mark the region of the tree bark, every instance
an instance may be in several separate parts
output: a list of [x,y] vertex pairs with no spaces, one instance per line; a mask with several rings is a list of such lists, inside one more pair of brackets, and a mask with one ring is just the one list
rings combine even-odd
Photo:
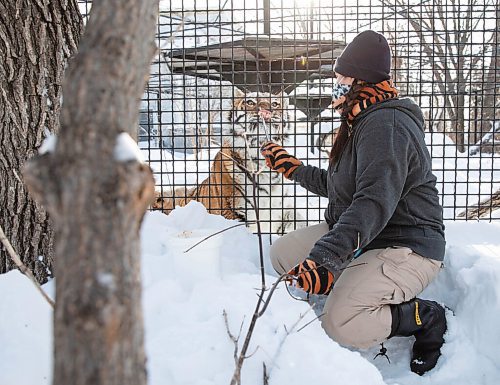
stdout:
[[[38,281],[44,282],[50,274],[53,260],[52,249],[52,231],[46,211],[29,196],[24,184],[21,171],[25,162],[35,154],[47,132],[57,132],[59,128],[59,120],[62,77],[68,58],[75,52],[82,28],[82,21],[76,2],[72,0],[61,0],[57,1],[43,0],[34,1],[24,0],[1,0],[0,5],[0,224],[4,229],[8,238],[26,266],[32,270]],[[0,274],[16,267],[9,257],[5,249],[0,246]]]
[[500,89],[500,7],[497,6],[496,11],[496,26],[494,36],[491,43],[492,54],[488,68],[487,74],[484,87],[487,89],[482,92],[483,95],[481,108],[482,112],[480,123],[480,137],[491,129],[494,121],[500,119],[500,105],[499,101]]
[[498,190],[493,193],[491,197],[484,200],[479,203],[468,208],[464,211],[458,214],[458,218],[465,218],[469,220],[479,219],[486,216],[487,214],[491,214],[494,210],[497,210],[500,206],[500,190]]
[[55,150],[30,161],[25,169],[25,177],[32,191],[48,209],[54,224],[55,240],[56,306],[54,324],[54,385],[73,384],[140,385],[146,383],[140,279],[139,231],[144,213],[154,194],[154,180],[149,166],[136,160],[118,161],[114,155],[117,136],[124,132],[134,136],[137,125],[140,95],[143,91],[150,61],[155,49],[154,40],[158,8],[158,0],[107,0],[93,3],[85,34],[80,44],[78,53],[70,64],[64,86],[64,102],[61,115],[61,128]]

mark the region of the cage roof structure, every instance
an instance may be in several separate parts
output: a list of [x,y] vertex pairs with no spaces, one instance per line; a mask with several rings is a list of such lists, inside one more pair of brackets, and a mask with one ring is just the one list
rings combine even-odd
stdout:
[[164,52],[168,65],[173,73],[180,73],[220,81],[225,80],[244,91],[263,91],[275,93],[282,91],[289,93],[299,84],[308,79],[333,76],[333,63],[346,45],[341,41],[275,38],[264,35],[258,36],[246,36],[232,41],[198,47],[178,49]]

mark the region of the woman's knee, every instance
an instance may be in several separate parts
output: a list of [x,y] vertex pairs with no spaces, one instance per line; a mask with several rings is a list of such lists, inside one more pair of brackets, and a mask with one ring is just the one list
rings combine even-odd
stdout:
[[281,237],[274,241],[270,248],[270,252],[269,252],[271,263],[273,267],[278,274],[283,274],[289,271],[291,269],[287,269],[286,257],[288,253],[287,248],[287,243],[285,237]]
[[322,318],[322,326],[327,334],[335,341],[344,346],[352,347],[360,349],[366,349],[376,345],[384,341],[390,333],[391,322],[389,306],[382,306],[378,309],[362,309],[361,307],[352,305],[347,307],[332,309],[326,312]]
[[320,224],[298,229],[286,234],[274,241],[274,242],[270,249],[270,257],[273,267],[278,273],[282,274],[287,272],[306,259],[315,242],[328,231],[328,225],[324,222],[320,223]]

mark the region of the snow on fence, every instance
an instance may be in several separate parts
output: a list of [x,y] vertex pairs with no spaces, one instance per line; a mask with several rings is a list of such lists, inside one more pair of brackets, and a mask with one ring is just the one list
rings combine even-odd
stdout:
[[[306,163],[326,167],[329,150],[340,118],[328,108],[332,81],[332,65],[344,46],[360,31],[370,28],[384,33],[390,43],[393,55],[393,79],[403,95],[415,99],[422,107],[426,121],[426,135],[446,219],[457,220],[480,219],[499,220],[500,159],[500,14],[496,0],[483,0],[465,4],[451,3],[445,0],[392,0],[354,0],[347,3],[327,0],[297,0],[288,2],[268,0],[243,1],[203,0],[165,1],[161,0],[157,39],[158,51],[151,66],[151,76],[142,100],[137,138],[140,146],[155,173],[159,195],[164,197],[175,192],[176,204],[188,194],[200,194],[199,185],[216,172],[223,173],[213,165],[223,143],[240,147],[233,137],[235,113],[244,124],[252,124],[251,115],[244,112],[246,103],[259,103],[267,97],[270,105],[273,100],[268,94],[279,94],[279,115],[291,132],[284,144]],[[283,231],[283,226],[273,226],[271,222],[288,221],[292,228],[321,220],[326,202],[292,184],[281,181],[266,204],[263,196],[259,202],[270,232]],[[235,203],[236,190],[248,198],[251,193],[247,178],[240,178],[238,172],[231,169],[233,185],[225,186],[224,198],[241,207],[244,218],[253,209],[251,199]],[[230,183],[208,179],[211,203],[221,202],[216,183]],[[88,17],[92,1],[78,0],[84,18]],[[257,156],[249,146],[239,150],[248,161]],[[260,135],[269,134],[274,128],[259,125]]]

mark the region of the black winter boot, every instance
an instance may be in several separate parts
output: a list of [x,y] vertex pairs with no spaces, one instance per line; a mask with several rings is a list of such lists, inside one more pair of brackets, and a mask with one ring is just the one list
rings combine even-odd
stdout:
[[447,329],[445,311],[443,307],[434,301],[423,300],[417,298],[410,301],[396,305],[391,305],[392,321],[391,333],[389,337],[396,336],[409,336],[414,335],[416,340],[413,346],[413,351],[410,366],[412,372],[422,375],[433,368],[434,368],[441,354],[440,350],[444,342],[443,336]]

